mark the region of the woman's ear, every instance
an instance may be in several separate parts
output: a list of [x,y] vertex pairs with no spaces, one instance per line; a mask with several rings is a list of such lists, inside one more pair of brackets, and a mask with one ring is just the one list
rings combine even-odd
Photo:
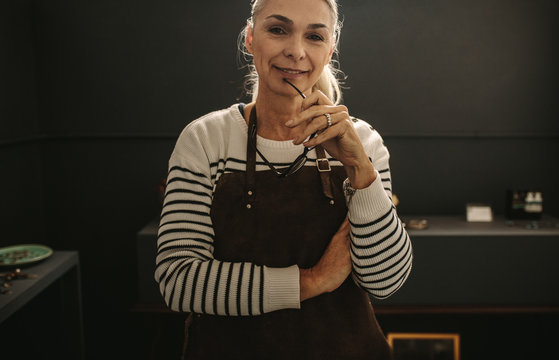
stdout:
[[252,28],[250,24],[247,24],[245,31],[245,44],[244,42],[245,47],[250,54],[253,54],[252,46],[253,36]]
[[334,50],[334,48],[333,46],[329,53],[327,65],[328,64],[331,62]]
[[329,64],[331,60],[335,49],[336,44],[336,40],[334,39],[330,50],[329,53],[328,58],[328,62]]

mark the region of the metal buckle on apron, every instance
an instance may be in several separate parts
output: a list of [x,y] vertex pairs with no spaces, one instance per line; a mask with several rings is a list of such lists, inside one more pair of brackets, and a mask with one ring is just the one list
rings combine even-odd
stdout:
[[[328,159],[324,158],[317,158],[316,161],[316,165],[319,172],[327,172],[331,171],[330,163],[329,163]],[[322,164],[326,164],[324,166],[320,165]]]

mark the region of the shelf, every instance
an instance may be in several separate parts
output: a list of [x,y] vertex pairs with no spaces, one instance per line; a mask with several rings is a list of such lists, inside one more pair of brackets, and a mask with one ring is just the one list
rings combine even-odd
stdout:
[[[409,234],[412,239],[420,237],[455,237],[460,236],[483,237],[490,237],[494,236],[503,237],[508,237],[559,236],[559,220],[545,215],[541,220],[536,222],[525,220],[518,220],[513,222],[507,221],[503,216],[495,216],[494,221],[486,223],[482,222],[467,222],[465,216],[420,216],[402,216],[402,219],[405,223],[411,219],[424,219],[428,221],[428,227],[423,230],[407,229]],[[538,228],[533,228],[535,223]]]

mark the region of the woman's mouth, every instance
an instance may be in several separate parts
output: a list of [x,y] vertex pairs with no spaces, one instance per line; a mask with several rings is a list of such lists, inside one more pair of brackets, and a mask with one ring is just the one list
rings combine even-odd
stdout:
[[309,72],[303,70],[287,68],[282,68],[274,65],[273,67],[278,70],[287,75],[296,76]]

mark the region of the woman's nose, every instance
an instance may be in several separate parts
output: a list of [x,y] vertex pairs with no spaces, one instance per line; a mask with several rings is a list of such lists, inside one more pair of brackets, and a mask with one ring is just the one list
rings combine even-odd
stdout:
[[286,46],[284,50],[284,55],[288,57],[291,57],[296,60],[300,60],[300,59],[304,58],[305,54],[304,41],[301,39],[297,37],[293,37],[287,41]]

